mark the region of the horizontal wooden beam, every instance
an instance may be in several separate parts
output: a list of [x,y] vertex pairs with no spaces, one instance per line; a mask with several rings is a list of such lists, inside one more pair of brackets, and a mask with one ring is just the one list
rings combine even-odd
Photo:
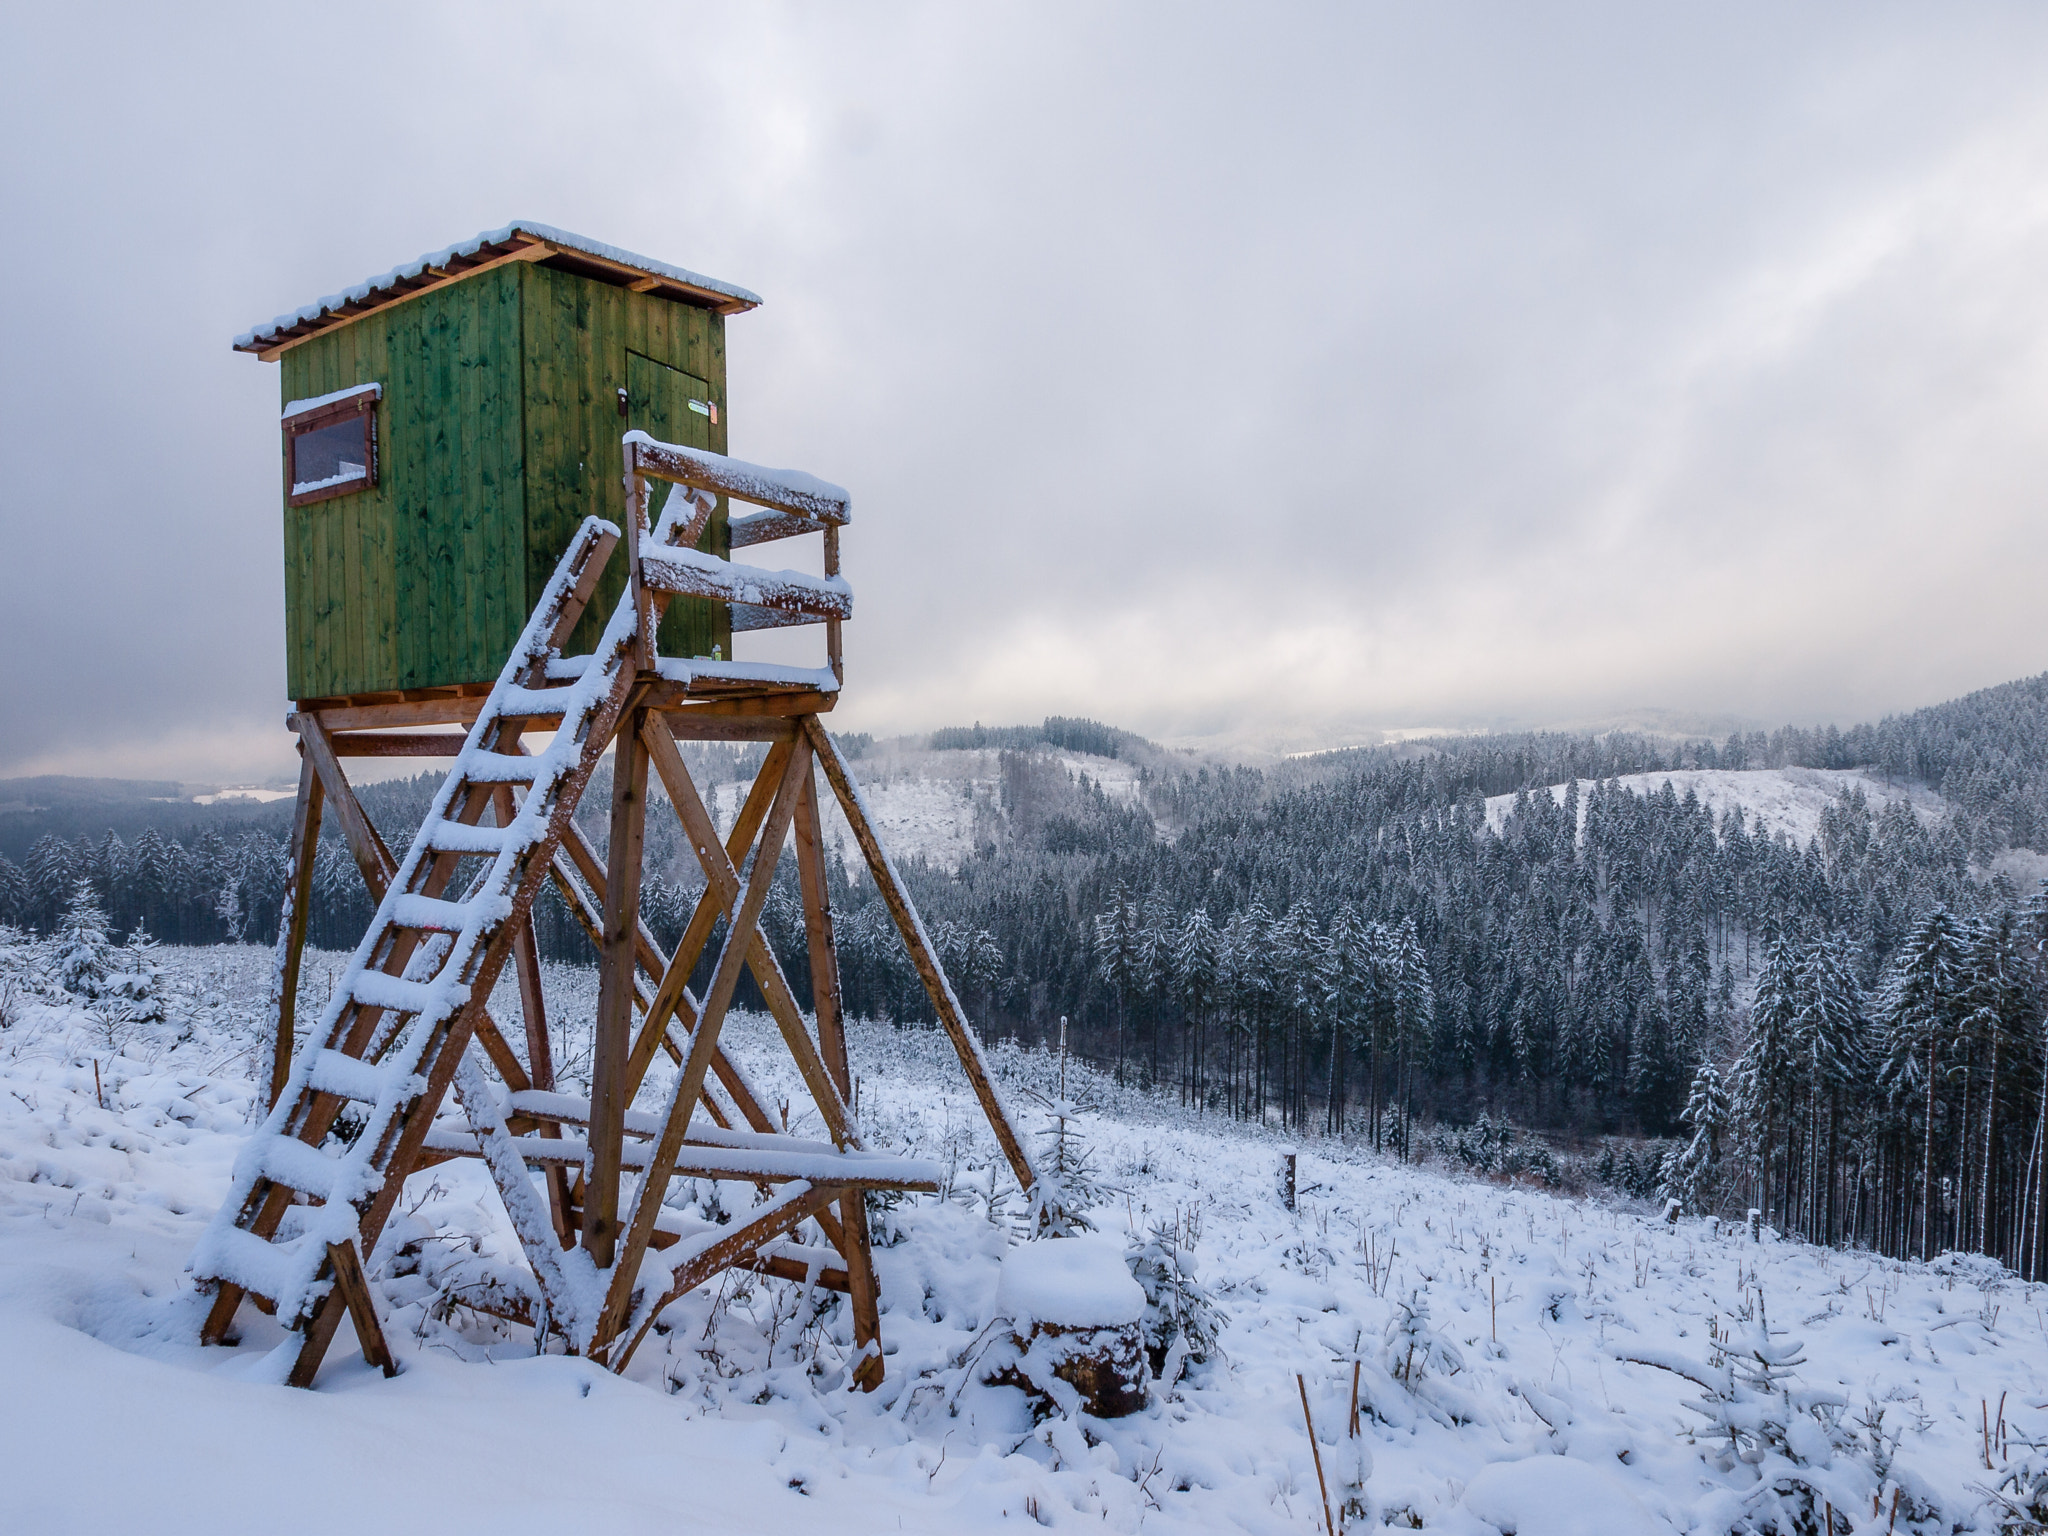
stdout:
[[826,622],[826,620],[807,613],[786,611],[732,602],[730,609],[730,628],[735,633],[806,625]]
[[314,715],[329,733],[365,730],[394,729],[438,725],[472,725],[478,717],[488,695],[483,693],[472,696],[371,704],[307,705],[299,712]]
[[671,728],[671,734],[679,739],[730,742],[774,742],[794,740],[800,729],[794,718],[762,717],[738,717],[722,714],[714,715],[694,707],[662,711]]
[[801,471],[768,468],[711,452],[656,441],[643,432],[627,433],[628,474],[637,474],[714,491],[732,498],[793,515],[836,525],[851,521],[850,495],[843,489]]
[[827,524],[812,518],[776,511],[762,512],[729,519],[730,547],[739,548],[824,531]]
[[467,739],[466,733],[447,732],[425,733],[353,732],[332,737],[332,747],[337,757],[396,757],[451,758],[459,753]]
[[672,596],[697,597],[821,618],[851,618],[853,609],[851,589],[841,580],[733,564],[692,550],[643,548],[638,562],[642,583],[650,590]]
[[735,697],[707,696],[690,691],[703,686],[703,679],[691,684],[663,682],[650,685],[646,706],[668,712],[671,729],[682,735],[688,728],[683,722],[690,719],[781,717],[792,718],[829,711],[836,702],[836,695],[812,691],[775,691],[765,688],[758,692]]

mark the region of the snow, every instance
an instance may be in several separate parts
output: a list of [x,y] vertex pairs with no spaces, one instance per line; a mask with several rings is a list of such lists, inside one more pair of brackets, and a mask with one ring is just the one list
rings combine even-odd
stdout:
[[[993,1533],[1032,1517],[1055,1528],[1303,1536],[1322,1528],[1322,1500],[1295,1377],[1304,1377],[1331,1499],[1353,1532],[1414,1525],[1462,1536],[1724,1532],[1759,1493],[1745,1463],[1722,1470],[1698,1406],[1722,1353],[1768,1324],[1805,1345],[1794,1388],[1845,1400],[1850,1448],[1798,1413],[1790,1436],[1835,1498],[1836,1530],[1883,1531],[1870,1500],[1905,1491],[1898,1531],[1932,1532],[1915,1504],[1938,1507],[1941,1528],[1983,1529],[1980,1406],[2001,1401],[2017,1434],[2044,1430],[2048,1293],[1972,1258],[1904,1264],[1620,1208],[1383,1161],[1358,1148],[1200,1117],[1070,1065],[1069,1097],[1113,1194],[1093,1212],[1101,1253],[1159,1222],[1197,1223],[1200,1276],[1226,1314],[1220,1354],[1126,1420],[1036,1422],[1020,1390],[980,1384],[975,1365],[1030,1259],[1083,1261],[1085,1237],[1018,1247],[988,1195],[1017,1199],[942,1034],[856,1020],[848,1028],[867,1148],[937,1163],[947,1193],[878,1207],[877,1248],[887,1380],[873,1396],[847,1390],[854,1345],[843,1305],[816,1314],[800,1282],[717,1283],[675,1302],[620,1379],[463,1303],[529,1281],[487,1169],[471,1158],[418,1174],[367,1270],[402,1375],[388,1382],[359,1359],[345,1325],[312,1393],[277,1386],[280,1325],[245,1306],[234,1348],[195,1347],[204,1304],[183,1268],[258,1120],[268,948],[157,951],[174,1002],[166,1025],[129,1029],[38,991],[0,1032],[0,1358],[1,1530],[215,1532],[289,1512],[294,1531],[343,1531],[370,1519],[449,1532],[539,1528],[735,1532],[839,1522],[859,1531]],[[736,1013],[722,1037],[804,1136],[819,1132],[771,1019]],[[566,1114],[576,1111],[595,973],[548,965]],[[681,1183],[661,1219],[690,1243],[754,1201],[748,1183]],[[988,1059],[1013,1104],[1057,1081],[1050,1058],[998,1044]],[[1301,1147],[1299,1211],[1281,1207],[1273,1173],[1283,1146]],[[308,1017],[348,957],[315,952],[304,968]],[[1881,1484],[1859,1423],[1878,1417],[1897,1454]],[[1362,1439],[1346,1437],[1354,1368],[1360,1384]],[[512,981],[493,1005],[517,1017]]]
[[1029,1242],[1011,1248],[1002,1263],[995,1304],[997,1311],[1025,1331],[1034,1323],[1077,1328],[1111,1328],[1137,1323],[1145,1307],[1145,1294],[1124,1263],[1122,1242],[1111,1236],[1093,1234]]
[[380,383],[373,382],[354,385],[319,396],[299,399],[287,402],[283,409],[280,420],[287,422],[293,417],[325,406],[360,397],[381,400],[382,388]]
[[192,803],[206,805],[238,800],[243,800],[259,803],[267,803],[278,800],[295,798],[296,790],[276,790],[247,787],[237,787],[192,797]]
[[1471,1514],[1517,1536],[1628,1536],[1675,1531],[1669,1520],[1651,1513],[1625,1476],[1606,1467],[1560,1456],[1496,1463],[1483,1468],[1467,1488],[1464,1505]]
[[501,244],[519,233],[705,290],[723,294],[753,308],[763,301],[747,289],[648,258],[548,225],[522,220],[427,254],[335,294],[328,295],[236,336],[232,346],[243,350],[307,320],[311,321],[454,259],[473,255],[484,246]]
[[847,489],[801,470],[762,466],[706,450],[660,441],[639,428],[623,435],[621,443],[645,446],[659,456],[703,472],[718,488],[743,501],[770,506],[839,525],[851,521],[851,497]]
[[368,476],[365,466],[344,461],[339,473],[316,480],[294,482],[291,488],[291,495],[302,495],[364,479]]
[[[1742,811],[1752,831],[1760,825],[1767,834],[1783,833],[1801,848],[1818,835],[1822,813],[1838,802],[1843,791],[1861,789],[1875,813],[1896,801],[1909,806],[1924,822],[1934,820],[1947,808],[1939,795],[1926,787],[1889,782],[1862,770],[1824,770],[1797,768],[1730,770],[1677,770],[1621,776],[1613,781],[1631,793],[1647,796],[1659,793],[1666,781],[1680,800],[1690,791],[1719,819],[1731,808]],[[1486,806],[1489,827],[1499,832],[1513,809],[1515,795],[1488,796]],[[1583,827],[1585,799],[1596,781],[1578,780]],[[1562,784],[1549,787],[1553,800],[1562,805],[1568,787]]]
[[656,588],[714,597],[749,606],[769,605],[795,594],[825,601],[835,611],[842,610],[852,595],[850,584],[841,576],[821,577],[789,569],[769,569],[733,563],[694,549],[674,547],[642,551],[641,567],[645,581]]
[[770,662],[667,657],[658,657],[657,672],[663,680],[687,684],[697,679],[720,680],[742,683],[755,682],[804,687],[813,691],[830,693],[839,691],[839,680],[829,667],[808,668]]

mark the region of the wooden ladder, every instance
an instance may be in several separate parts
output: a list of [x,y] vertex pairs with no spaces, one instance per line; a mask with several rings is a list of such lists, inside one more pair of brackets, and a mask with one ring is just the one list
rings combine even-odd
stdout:
[[[381,1351],[361,1274],[451,1084],[471,1121],[528,1255],[541,1255],[537,1277],[559,1323],[572,1332],[595,1321],[576,1314],[593,1278],[574,1273],[580,1254],[558,1250],[547,1208],[510,1143],[495,1098],[466,1050],[485,1018],[484,1006],[542,885],[551,878],[577,801],[633,692],[639,604],[620,602],[593,657],[579,664],[563,660],[560,649],[586,606],[620,531],[594,516],[580,526],[467,738],[457,762],[387,887],[376,912],[272,1112],[237,1159],[228,1196],[193,1254],[192,1273],[216,1288],[201,1340],[223,1342],[244,1294],[258,1297],[304,1337],[288,1380],[309,1386],[344,1309],[353,1313],[367,1355]],[[529,727],[555,732],[549,745],[534,755],[519,748]],[[484,812],[510,806],[508,787],[524,786],[525,801],[493,826]]]

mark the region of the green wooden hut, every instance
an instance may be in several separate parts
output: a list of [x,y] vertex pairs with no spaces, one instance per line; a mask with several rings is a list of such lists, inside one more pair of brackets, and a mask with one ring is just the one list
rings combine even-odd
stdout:
[[[288,693],[302,704],[421,698],[494,680],[571,535],[587,513],[617,520],[622,511],[620,435],[637,427],[664,441],[726,452],[725,318],[761,302],[747,290],[525,220],[432,254],[237,337],[235,348],[280,364]],[[729,609],[706,600],[672,602],[658,636],[664,655],[731,655]],[[615,600],[625,565],[615,562],[573,645],[587,651]],[[723,504],[702,547],[722,557],[730,552]]]

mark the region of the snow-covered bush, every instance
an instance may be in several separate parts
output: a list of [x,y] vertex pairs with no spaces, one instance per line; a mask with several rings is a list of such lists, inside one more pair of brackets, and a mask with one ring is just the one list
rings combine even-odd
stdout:
[[1144,1235],[1132,1234],[1125,1258],[1133,1277],[1146,1294],[1142,1325],[1145,1347],[1155,1376],[1170,1389],[1190,1363],[1201,1364],[1220,1352],[1218,1342],[1228,1318],[1198,1279],[1192,1252],[1199,1238],[1199,1221],[1177,1219],[1157,1222]]
[[102,981],[102,1001],[118,1012],[123,1022],[141,1024],[161,1023],[166,1016],[162,973],[154,953],[158,946],[145,929],[138,927],[123,946],[109,955],[109,968]]
[[1080,1108],[1067,1098],[1065,1059],[1061,1058],[1058,1087],[1053,1095],[1026,1088],[1026,1095],[1041,1104],[1047,1121],[1039,1132],[1034,1184],[1030,1192],[1027,1228],[1031,1236],[1064,1237],[1095,1230],[1086,1212],[1100,1202],[1105,1193],[1091,1149],[1075,1127]]
[[1845,1511],[1870,1504],[1878,1484],[1869,1462],[1854,1455],[1862,1446],[1843,1418],[1848,1402],[1837,1395],[1799,1388],[1794,1376],[1804,1362],[1803,1345],[1768,1326],[1759,1300],[1759,1314],[1755,1323],[1737,1323],[1721,1336],[1719,1378],[1705,1396],[1687,1405],[1706,1419],[1703,1436],[1718,1446],[1711,1459],[1724,1474],[1749,1467],[1755,1483],[1741,1498],[1739,1516],[1730,1526],[1731,1533],[1810,1536],[1827,1528],[1827,1509]]
[[1986,1498],[1986,1511],[1996,1523],[1993,1527],[2001,1536],[2048,1536],[2048,1446],[2035,1444],[2028,1447],[2026,1454],[2006,1465],[1996,1483],[1976,1487]]
[[1387,1326],[1383,1359],[1388,1375],[1412,1388],[1432,1370],[1448,1375],[1456,1374],[1464,1365],[1462,1354],[1430,1325],[1431,1309],[1423,1288],[1417,1286],[1395,1300],[1394,1313]]

